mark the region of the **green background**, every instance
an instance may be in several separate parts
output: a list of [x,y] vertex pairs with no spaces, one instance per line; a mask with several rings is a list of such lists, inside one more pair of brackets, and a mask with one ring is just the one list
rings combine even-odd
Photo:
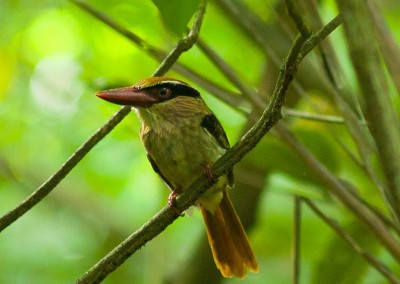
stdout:
[[[96,91],[112,87],[127,86],[152,74],[159,63],[134,44],[68,1],[6,1],[0,3],[0,216],[10,210],[53,174],[75,150],[118,110],[118,106],[107,103],[93,96]],[[74,168],[48,197],[0,234],[0,283],[71,283],[126,237],[138,228],[165,205],[169,192],[152,170],[138,136],[140,122],[132,112]],[[260,265],[260,273],[248,275],[244,282],[236,279],[227,279],[222,283],[292,283],[293,221],[293,195],[297,194],[315,200],[325,213],[336,219],[368,250],[399,272],[395,262],[365,230],[346,209],[327,194],[321,182],[307,170],[297,156],[271,132],[252,154],[242,161],[266,170],[267,174],[255,177],[265,184],[258,204],[256,221],[248,233]],[[301,283],[386,283],[384,279],[352,250],[322,221],[304,206],[301,241]],[[163,283],[179,274],[205,233],[200,213],[196,211],[189,217],[181,218],[155,239],[150,242],[107,278],[104,283]],[[113,2],[100,0],[86,2],[153,45],[168,53],[184,31],[197,5],[180,6],[179,1],[123,1]],[[260,48],[211,1],[208,7],[200,37],[229,64],[245,84],[255,89],[263,89],[266,78],[275,83],[276,73],[268,74],[270,59],[266,59]],[[340,179],[350,180],[377,208],[383,208],[383,203],[377,191],[339,144],[343,144],[354,153],[356,147],[343,124],[330,124],[285,116],[294,134]],[[188,81],[201,91],[203,97],[222,123],[232,144],[239,139],[246,124],[245,116],[174,70],[167,75]],[[238,92],[196,46],[179,60],[228,90]],[[336,108],[319,88],[306,88],[306,97],[287,102],[294,109],[313,112],[315,105],[321,114],[340,115]],[[245,1],[268,25],[288,15],[279,8],[279,1]],[[343,31],[341,27],[331,35],[352,90],[358,89],[343,38]],[[400,40],[399,26],[400,6],[398,1],[383,1],[382,12],[396,40]],[[320,12],[326,22],[338,13],[333,1],[321,1]],[[282,60],[288,49],[288,44],[282,43],[282,56],[278,54],[278,61]],[[248,103],[237,107],[247,112],[252,109]],[[244,173],[250,184],[256,179],[249,173]],[[279,45],[280,36],[269,40]],[[314,74],[306,74],[312,82]],[[393,103],[398,106],[398,96]]]

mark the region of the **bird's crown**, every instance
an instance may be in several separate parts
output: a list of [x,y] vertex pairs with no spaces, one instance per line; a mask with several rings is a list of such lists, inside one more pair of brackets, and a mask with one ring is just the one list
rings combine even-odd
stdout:
[[177,86],[181,85],[189,87],[191,87],[190,85],[184,82],[183,81],[168,77],[151,77],[140,81],[134,84],[133,87],[134,89],[139,90],[145,89],[157,86],[164,85],[177,85]]

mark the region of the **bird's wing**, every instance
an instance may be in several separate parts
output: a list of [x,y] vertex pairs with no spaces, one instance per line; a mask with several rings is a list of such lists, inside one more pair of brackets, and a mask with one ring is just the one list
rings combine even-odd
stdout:
[[[221,147],[227,150],[230,148],[229,142],[227,138],[226,134],[223,128],[214,114],[210,114],[206,115],[203,119],[201,123],[201,126],[205,128],[207,132],[209,132],[216,140],[220,147]],[[229,187],[233,188],[234,184],[234,177],[232,169],[230,170],[229,170],[227,174]]]
[[151,164],[153,169],[161,178],[166,185],[172,190],[174,190],[174,188],[171,183],[167,180],[158,167],[154,160],[150,154],[147,154],[147,157]]
[[227,138],[226,134],[223,128],[217,119],[215,115],[211,113],[211,114],[206,115],[203,119],[201,123],[201,126],[205,128],[216,140],[218,142],[219,146],[227,150],[228,149],[230,148],[229,142]]

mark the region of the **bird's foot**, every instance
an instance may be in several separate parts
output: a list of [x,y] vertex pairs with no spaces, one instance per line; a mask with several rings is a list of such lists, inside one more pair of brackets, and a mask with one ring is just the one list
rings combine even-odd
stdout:
[[203,169],[205,174],[206,175],[209,182],[211,184],[217,181],[217,178],[214,177],[212,172],[211,170],[211,166],[209,165],[205,165]]
[[184,216],[184,214],[180,212],[176,206],[175,201],[176,203],[176,198],[178,195],[179,194],[175,191],[172,191],[168,198],[168,204],[171,209],[176,216]]

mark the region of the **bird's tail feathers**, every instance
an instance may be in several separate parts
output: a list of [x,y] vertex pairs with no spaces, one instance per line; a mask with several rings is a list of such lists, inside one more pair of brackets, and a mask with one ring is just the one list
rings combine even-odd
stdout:
[[219,206],[213,214],[203,207],[200,208],[206,225],[208,239],[216,265],[224,277],[237,277],[242,278],[247,275],[247,271],[258,272],[258,265],[245,231],[235,210],[227,193],[228,192],[224,192],[223,198]]

